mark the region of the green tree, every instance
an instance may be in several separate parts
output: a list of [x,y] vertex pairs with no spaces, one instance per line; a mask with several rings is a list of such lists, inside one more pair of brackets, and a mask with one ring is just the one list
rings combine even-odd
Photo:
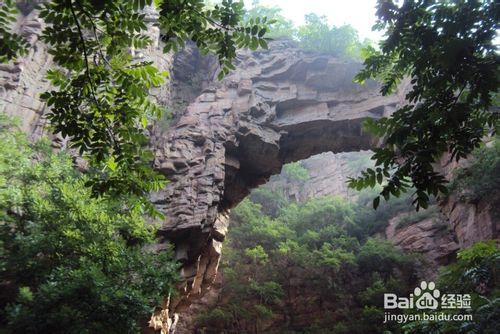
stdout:
[[288,203],[282,189],[270,189],[267,187],[260,187],[252,191],[249,196],[250,200],[254,203],[261,205],[261,209],[264,214],[273,218],[277,217],[281,209],[287,205]]
[[256,20],[258,18],[266,17],[269,23],[267,36],[269,38],[277,39],[280,38],[288,38],[293,39],[296,34],[296,30],[297,30],[292,21],[284,17],[281,13],[282,9],[276,6],[270,7],[260,5],[258,1],[254,1],[251,9],[247,11],[245,18],[246,22],[252,19]]
[[388,118],[367,122],[367,128],[376,135],[384,139],[385,145],[374,152],[375,168],[368,168],[361,177],[350,181],[351,186],[359,189],[377,184],[383,184],[383,189],[373,202],[375,209],[379,204],[381,196],[387,199],[405,192],[414,187],[414,203],[417,209],[428,207],[429,197],[447,192],[445,176],[435,172],[433,164],[438,161],[445,152],[449,152],[451,159],[463,159],[482,143],[482,138],[498,128],[498,111],[493,108],[493,94],[497,93],[499,86],[499,56],[493,39],[497,36],[499,17],[498,3],[494,1],[436,1],[408,0],[399,5],[392,1],[379,1],[377,13],[379,19],[376,28],[386,31],[386,39],[380,43],[380,51],[371,48],[371,55],[365,61],[365,67],[357,76],[358,82],[377,77],[382,80],[381,94],[391,94],[403,78],[411,80],[411,90],[405,95],[408,103],[396,111]]
[[473,202],[476,202],[489,196],[491,197],[500,187],[500,140],[498,136],[487,146],[485,145],[473,151],[471,159],[472,161],[471,165],[457,170],[450,185],[450,190],[459,194],[462,199]]
[[17,19],[17,8],[15,7],[16,1],[12,0],[8,0],[0,2],[0,63],[4,63],[16,59],[20,55],[26,55],[28,43],[19,35],[11,32],[11,26]]
[[[41,95],[51,110],[47,115],[54,132],[70,138],[72,146],[88,159],[94,172],[87,182],[94,194],[133,195],[149,212],[158,214],[147,198],[148,193],[164,186],[166,180],[151,169],[152,152],[147,148],[148,141],[147,131],[150,120],[160,118],[162,109],[153,103],[149,96],[149,89],[163,84],[168,74],[158,70],[152,62],[133,58],[130,53],[131,49],[140,50],[151,46],[154,42],[147,33],[148,6],[153,4],[153,0],[110,0],[102,1],[80,0],[56,0],[42,3],[40,16],[46,23],[40,38],[47,44],[57,66],[47,71],[47,76],[54,88]],[[165,52],[182,48],[187,40],[194,41],[201,52],[217,54],[220,66],[220,78],[235,67],[230,63],[236,55],[237,48],[249,48],[268,47],[264,35],[266,31],[266,18],[260,18],[243,24],[244,6],[242,1],[225,0],[209,9],[202,0],[154,1],[159,8],[158,22]],[[14,1],[1,2],[0,30],[3,36],[0,42],[1,61],[13,59],[26,43],[19,36],[9,33],[9,21],[13,16]]]
[[178,266],[173,259],[170,250],[157,253],[145,249],[155,238],[155,227],[147,224],[140,209],[133,207],[125,201],[107,197],[93,198],[89,189],[84,186],[88,177],[77,172],[70,157],[64,153],[54,154],[48,141],[30,144],[24,134],[5,124],[3,116],[0,125],[0,300],[1,327],[8,333],[136,333],[144,320],[151,314],[154,308],[161,305],[162,298],[174,292],[174,286],[178,279]]
[[[404,331],[418,334],[422,333],[479,333],[492,334],[497,332],[500,324],[500,293],[498,289],[500,278],[498,270],[500,263],[500,253],[498,246],[494,240],[479,242],[470,247],[458,252],[456,262],[444,268],[438,277],[438,285],[441,290],[461,294],[469,294],[471,298],[471,308],[466,312],[472,315],[472,320],[466,320],[462,322],[438,321],[423,321],[409,323],[402,327]],[[455,314],[459,312],[463,313],[462,309],[445,309],[438,312]]]
[[[198,329],[210,334],[225,331],[243,333],[277,332],[284,333],[332,333],[363,333],[379,333],[385,330],[397,330],[395,324],[383,325],[383,293],[391,290],[406,295],[414,284],[412,257],[404,255],[391,244],[369,237],[367,230],[352,228],[353,225],[363,224],[368,218],[362,217],[368,212],[340,197],[323,197],[309,200],[303,203],[285,203],[276,216],[269,216],[260,204],[253,203],[247,198],[232,211],[231,229],[221,270],[224,280],[220,297],[216,307],[198,317]],[[317,305],[318,309],[305,320],[301,304],[313,308]]]
[[[376,239],[377,238],[369,238],[361,248],[357,259],[359,266],[364,268],[367,272],[377,272],[382,275],[383,278],[387,280],[393,272],[395,268],[403,268],[407,265],[411,266],[411,258],[403,254],[397,249],[390,242]],[[412,272],[407,270],[403,272]]]
[[298,34],[299,44],[304,50],[329,53],[338,57],[347,58],[360,58],[362,47],[366,45],[368,41],[362,43],[359,39],[357,32],[351,25],[345,25],[338,27],[334,26],[330,27],[325,16],[319,16],[316,14],[307,14],[305,18],[306,23],[298,28]]
[[309,173],[307,169],[299,162],[291,162],[293,163],[284,164],[283,169],[281,176],[283,176],[286,182],[298,182],[303,183],[309,179]]

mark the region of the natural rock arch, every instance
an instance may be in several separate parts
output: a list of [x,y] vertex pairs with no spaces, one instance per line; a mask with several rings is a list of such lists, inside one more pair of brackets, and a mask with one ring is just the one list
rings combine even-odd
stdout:
[[174,127],[166,133],[159,133],[153,138],[156,154],[155,167],[167,176],[170,182],[166,188],[152,196],[154,202],[166,215],[167,219],[161,223],[160,235],[175,245],[176,258],[183,263],[182,274],[185,280],[183,296],[169,304],[170,311],[178,312],[208,288],[215,278],[223,241],[227,230],[227,210],[239,203],[253,188],[267,181],[270,176],[279,172],[283,164],[328,151],[336,152],[365,150],[374,146],[373,139],[362,131],[361,122],[368,117],[377,118],[389,114],[404,100],[400,93],[385,98],[380,95],[378,83],[370,82],[363,86],[353,84],[352,79],[361,67],[359,62],[339,60],[327,55],[307,53],[294,47],[292,42],[272,42],[269,51],[239,53],[236,70],[221,82],[215,82],[202,92],[185,110]]

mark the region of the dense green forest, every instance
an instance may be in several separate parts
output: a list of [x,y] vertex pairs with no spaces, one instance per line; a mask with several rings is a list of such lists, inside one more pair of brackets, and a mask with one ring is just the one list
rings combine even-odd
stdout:
[[[400,213],[411,212],[411,199],[406,197],[384,203],[378,212],[366,206],[373,193],[365,191],[356,195],[356,201],[330,196],[310,199],[300,204],[286,198],[284,189],[264,186],[257,189],[232,212],[231,227],[223,265],[223,281],[220,294],[215,305],[198,316],[197,325],[201,333],[442,333],[494,333],[497,328],[500,302],[498,266],[500,259],[500,253],[494,241],[480,243],[458,253],[458,259],[454,264],[443,268],[437,280],[440,289],[462,293],[473,292],[474,322],[418,322],[402,325],[395,322],[384,324],[383,294],[389,291],[401,295],[409,295],[422,277],[417,276],[423,267],[430,265],[417,254],[406,254],[384,239],[384,231],[390,219]],[[495,177],[498,166],[498,154],[496,146],[476,152],[479,160],[468,170],[471,176],[480,173],[485,177]],[[286,179],[286,184],[294,182],[307,182],[307,170],[295,163],[285,166],[280,177]],[[400,229],[436,214],[434,208],[402,217]],[[496,163],[488,165],[489,170],[485,173],[484,160],[495,159]]]
[[[396,291],[402,295],[407,294],[416,282],[416,258],[403,253],[388,242],[374,235],[375,229],[383,230],[388,220],[364,206],[341,197],[314,198],[302,203],[296,203],[283,199],[279,189],[273,191],[264,187],[257,190],[232,212],[231,228],[229,246],[226,250],[223,270],[224,282],[219,306],[198,317],[199,327],[207,329],[206,333],[261,333],[376,333],[383,329],[382,294],[387,291]],[[386,216],[402,208],[409,210],[410,206],[407,200],[404,205],[387,206]],[[377,223],[367,226],[368,221]]]
[[65,152],[55,153],[47,140],[30,144],[26,135],[19,130],[11,119],[0,117],[0,233],[0,260],[1,292],[0,296],[2,327],[9,333],[135,333],[163,298],[173,292],[174,286],[178,279],[178,266],[174,261],[170,250],[159,253],[146,249],[155,239],[155,226],[146,224],[143,212],[133,201],[117,200],[111,197],[95,198],[84,184],[89,178],[75,169],[73,159]]

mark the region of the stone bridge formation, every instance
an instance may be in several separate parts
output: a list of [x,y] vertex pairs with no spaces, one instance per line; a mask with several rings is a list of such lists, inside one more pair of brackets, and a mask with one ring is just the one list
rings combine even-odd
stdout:
[[[375,118],[390,114],[402,100],[401,94],[384,97],[380,96],[378,83],[370,82],[362,86],[353,83],[352,79],[362,65],[358,62],[339,60],[327,55],[306,53],[294,47],[293,42],[277,41],[270,44],[270,50],[255,52],[243,52],[238,55],[235,71],[220,82],[213,79],[215,72],[205,71],[209,83],[181,114],[175,125],[164,132],[154,132],[152,140],[156,152],[155,167],[171,180],[166,189],[152,195],[154,203],[165,213],[167,219],[161,223],[160,235],[175,245],[176,258],[182,263],[182,274],[185,279],[182,297],[170,301],[169,312],[179,312],[207,290],[215,277],[228,224],[228,210],[236,205],[255,187],[266,182],[271,175],[279,173],[283,164],[328,151],[336,152],[366,150],[374,146],[373,139],[362,131],[362,121],[368,117]],[[193,72],[201,69],[192,67]],[[176,68],[174,61],[174,82]],[[181,54],[176,57],[190,56]]]

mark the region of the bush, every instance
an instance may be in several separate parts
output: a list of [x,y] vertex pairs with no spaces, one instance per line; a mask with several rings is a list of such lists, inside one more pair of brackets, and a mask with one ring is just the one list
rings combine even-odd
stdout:
[[309,174],[308,170],[304,167],[303,166],[301,162],[292,162],[294,163],[289,163],[283,166],[282,174],[280,175],[284,176],[286,181],[291,182],[296,182],[303,183],[309,179]]
[[500,188],[500,141],[497,137],[493,140],[491,148],[485,145],[480,148],[475,150],[472,155],[472,163],[469,167],[460,169],[455,174],[453,180],[450,185],[450,190],[460,194],[463,200],[467,201],[476,202],[488,196],[489,197],[497,193]]
[[[387,280],[396,268],[403,268],[411,265],[411,259],[409,256],[405,255],[393,245],[387,241],[374,238],[369,238],[361,248],[358,255],[357,261],[359,266],[366,272],[376,272],[380,273],[383,279]],[[409,271],[411,271],[410,267],[408,267]]]
[[178,266],[173,260],[171,251],[155,254],[142,248],[155,240],[155,229],[147,224],[141,212],[133,207],[134,202],[126,199],[94,198],[85,186],[87,178],[74,169],[71,158],[64,153],[56,154],[45,141],[31,146],[23,133],[4,123],[0,128],[0,270],[2,325],[7,333],[134,333],[138,331],[141,321],[149,317],[155,306],[161,305],[162,298],[172,292],[177,279]]
[[360,59],[362,56],[362,49],[370,44],[369,40],[360,41],[356,30],[351,25],[333,26],[329,26],[326,16],[319,16],[315,14],[309,14],[305,15],[305,24],[298,27],[294,26],[293,22],[287,19],[281,15],[281,8],[261,6],[257,3],[246,14],[245,21],[249,22],[258,18],[267,17],[269,21],[275,21],[269,26],[270,30],[265,36],[275,39],[284,38],[296,41],[299,47],[304,50],[331,54],[340,58],[349,58]]
[[426,209],[422,209],[418,211],[412,211],[400,218],[396,225],[396,229],[401,229],[412,225],[416,223],[432,217],[438,217],[440,214],[439,207],[435,205]]
[[362,43],[359,39],[357,32],[351,25],[345,25],[338,27],[334,26],[330,27],[325,16],[319,16],[315,14],[309,14],[305,16],[306,24],[298,28],[298,34],[299,44],[304,50],[319,52],[328,53],[341,58],[352,58],[359,59],[361,56],[361,49],[368,44],[367,40]]
[[293,39],[296,33],[296,29],[292,21],[287,19],[281,15],[282,9],[276,6],[270,7],[263,6],[259,5],[254,5],[246,14],[245,20],[247,23],[250,19],[254,20],[258,18],[267,17],[268,21],[273,21],[275,22],[269,25],[270,32],[266,33],[266,37],[273,38],[286,38]]
[[261,209],[264,214],[273,218],[278,216],[281,209],[285,207],[288,203],[282,191],[278,190],[272,190],[266,187],[259,187],[251,192],[249,196],[250,200],[254,203],[261,205]]
[[[471,294],[471,309],[467,311],[472,315],[472,320],[460,322],[440,321],[414,322],[402,326],[404,331],[418,334],[431,333],[455,333],[459,334],[478,333],[492,334],[497,333],[500,325],[500,301],[498,288],[500,281],[498,270],[500,266],[500,252],[495,240],[479,242],[468,248],[460,251],[457,256],[457,261],[444,269],[440,274],[438,280],[438,285],[441,290],[461,294]],[[439,310],[439,312],[454,314],[463,310],[452,309],[448,310]]]

